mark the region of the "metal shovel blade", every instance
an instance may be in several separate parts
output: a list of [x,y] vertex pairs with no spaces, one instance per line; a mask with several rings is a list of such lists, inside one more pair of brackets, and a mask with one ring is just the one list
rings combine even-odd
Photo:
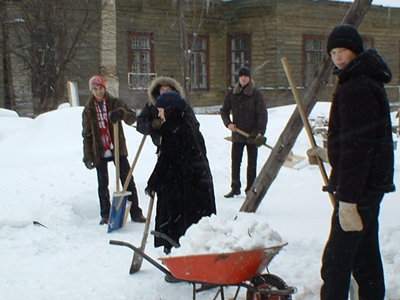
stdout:
[[[155,194],[153,193],[150,199],[149,204],[146,222],[145,225],[143,236],[140,248],[141,251],[144,252],[147,242],[152,212],[154,204],[154,200]],[[141,267],[143,261],[143,257],[137,253],[135,252],[133,256],[133,257],[130,269],[129,274],[133,274],[139,271]]]

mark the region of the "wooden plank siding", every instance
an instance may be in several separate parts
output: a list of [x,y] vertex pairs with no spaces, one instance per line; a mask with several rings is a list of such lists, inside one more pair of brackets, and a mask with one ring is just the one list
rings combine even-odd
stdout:
[[[347,2],[304,0],[245,0],[226,2],[211,0],[203,17],[203,23],[199,34],[209,36],[209,89],[191,92],[187,97],[193,107],[214,106],[221,105],[228,87],[228,47],[227,43],[229,34],[251,34],[251,68],[256,86],[262,90],[267,100],[267,106],[271,107],[295,103],[281,63],[281,58],[287,57],[301,95],[304,88],[304,36],[328,36],[335,25],[340,24],[351,4]],[[107,32],[106,23],[91,27],[66,75],[69,80],[78,82],[78,86],[81,106],[85,103],[90,94],[87,85],[88,79],[96,73],[115,78],[118,83],[118,95],[137,109],[141,109],[147,100],[147,90],[135,91],[130,89],[128,83],[129,64],[128,49],[128,32],[152,33],[154,38],[154,72],[160,75],[171,75],[181,83],[181,56],[179,36],[178,7],[179,1],[169,0],[115,0],[116,20],[116,45],[104,47],[104,41],[107,37],[101,32]],[[394,80],[386,86],[389,98],[392,102],[400,101],[399,87],[400,83],[400,8],[391,8],[372,5],[359,27],[362,37],[374,39],[374,46],[385,59],[392,71]],[[2,14],[13,20],[19,2],[12,2],[2,7]],[[325,89],[320,95],[319,101],[331,101],[334,83],[331,77]],[[0,64],[0,107],[4,107],[4,67],[1,59]],[[186,24],[189,35],[192,30],[192,1],[189,1],[186,12]],[[22,77],[14,76],[14,85],[28,86]],[[200,1],[196,3],[196,22],[198,22],[201,5],[205,3]],[[113,72],[107,70],[116,70],[116,77]],[[0,52],[3,56],[3,50],[1,46]],[[15,96],[21,98],[23,94]]]
[[[281,63],[281,58],[286,57],[289,61],[295,80],[301,91],[304,87],[304,35],[328,36],[334,27],[342,21],[351,4],[346,2],[297,0],[244,0],[225,3],[211,1],[199,34],[209,35],[209,57],[210,65],[209,72],[210,82],[209,89],[205,91],[193,91],[187,97],[193,107],[221,105],[227,90],[227,61],[227,35],[245,33],[251,35],[251,68],[256,86],[263,90],[269,107],[295,103]],[[118,25],[117,66],[120,83],[120,96],[130,101],[136,108],[140,108],[147,100],[146,91],[130,91],[127,86],[127,31],[154,32],[155,48],[155,72],[159,75],[172,75],[180,82],[180,57],[178,8],[172,1],[162,0],[135,1],[129,0],[118,0],[117,5],[117,19]],[[393,73],[393,80],[387,89],[392,101],[399,101],[399,79],[400,9],[372,5],[359,28],[362,37],[374,38],[374,46],[386,60]],[[321,94],[319,101],[331,101],[334,83],[331,79],[326,88]],[[191,27],[191,12],[187,11],[185,20],[189,34]]]

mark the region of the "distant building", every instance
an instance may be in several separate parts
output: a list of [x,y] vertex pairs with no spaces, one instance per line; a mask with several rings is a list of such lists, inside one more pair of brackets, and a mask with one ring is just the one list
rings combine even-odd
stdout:
[[[98,64],[85,69],[74,75],[78,84],[81,106],[89,95],[86,82],[92,74],[98,72],[102,73],[113,92],[137,109],[141,108],[147,100],[147,88],[154,76],[172,76],[191,91],[186,97],[193,107],[217,106],[222,104],[226,91],[238,81],[237,72],[243,64],[251,68],[256,86],[262,89],[265,94],[269,107],[295,103],[281,63],[281,58],[287,57],[297,84],[301,90],[307,87],[319,63],[326,55],[326,39],[334,26],[341,23],[352,3],[344,2],[308,0],[246,0],[226,2],[218,1],[199,1],[195,5],[187,4],[185,12],[186,37],[190,50],[189,77],[182,80],[182,58],[178,1],[166,0],[115,0],[104,7],[100,26],[91,35],[93,39],[98,36],[98,49],[93,49],[92,63],[96,58]],[[377,48],[389,65],[393,73],[393,81],[386,87],[391,101],[399,101],[400,31],[400,9],[372,5],[358,28],[367,48]],[[333,82],[328,82],[324,90],[319,97],[318,101],[330,101],[333,90]],[[94,46],[86,44],[81,47]],[[203,12],[200,18],[202,6]]]

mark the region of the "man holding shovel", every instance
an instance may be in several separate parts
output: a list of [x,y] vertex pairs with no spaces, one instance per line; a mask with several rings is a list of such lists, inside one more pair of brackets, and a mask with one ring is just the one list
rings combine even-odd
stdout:
[[[231,191],[223,197],[230,198],[241,194],[240,169],[244,148],[245,146],[247,150],[247,184],[245,190],[246,194],[249,191],[256,177],[258,151],[257,146],[265,145],[266,139],[264,136],[266,130],[267,118],[267,109],[263,94],[256,88],[254,82],[251,78],[251,70],[247,67],[243,67],[238,71],[239,81],[226,95],[224,103],[220,111],[221,118],[225,126],[232,131],[231,170]],[[238,132],[237,129],[242,130],[250,135],[249,138]],[[230,115],[232,112],[232,120]]]
[[[350,278],[352,274],[359,287],[359,299],[367,300],[383,300],[385,296],[384,276],[379,243],[379,224],[378,219],[381,203],[385,193],[393,192],[395,188],[393,183],[394,163],[393,145],[389,105],[383,83],[390,82],[392,75],[389,67],[375,49],[364,50],[363,40],[356,29],[349,25],[339,25],[334,28],[328,39],[327,51],[335,65],[333,74],[338,76],[339,83],[333,98],[330,113],[328,136],[328,159],[331,166],[331,172],[328,185],[323,189],[334,194],[334,211],[332,216],[330,236],[326,244],[322,260],[321,276],[324,282],[321,289],[321,300],[348,300]],[[323,158],[322,148],[314,148],[308,155]]]
[[[89,170],[96,168],[98,181],[98,194],[100,202],[100,210],[101,218],[100,225],[108,224],[110,211],[110,195],[108,187],[109,183],[108,170],[108,162],[115,161],[113,140],[114,142],[113,130],[110,130],[112,126],[110,123],[114,124],[121,120],[124,120],[126,124],[131,125],[136,121],[136,115],[135,111],[129,108],[125,103],[106,92],[106,84],[103,77],[96,75],[91,78],[89,82],[89,88],[92,94],[85,106],[83,113],[83,129],[82,133],[83,139],[83,150],[84,154],[83,161]],[[130,170],[130,166],[127,157],[128,153],[125,141],[125,137],[121,123],[119,122],[119,139],[120,177],[122,184],[124,184]],[[142,223],[146,221],[139,206],[136,186],[132,177],[127,190],[132,193],[127,199],[132,202],[130,213],[132,221]]]

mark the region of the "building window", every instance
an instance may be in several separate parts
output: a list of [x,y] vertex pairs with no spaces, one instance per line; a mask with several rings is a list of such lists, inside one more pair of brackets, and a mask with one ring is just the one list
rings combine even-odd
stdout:
[[251,34],[229,34],[228,39],[228,47],[227,45],[228,53],[228,67],[227,65],[228,73],[228,86],[234,86],[238,81],[238,72],[241,67],[246,66],[251,68]]
[[193,36],[189,36],[189,47],[191,55],[190,68],[191,86],[193,90],[205,90],[209,89],[209,37],[202,35],[198,35],[195,40]]
[[320,36],[304,35],[303,38],[304,60],[303,85],[308,86],[313,78],[316,70],[321,62],[324,60],[326,53],[326,36]]
[[364,45],[364,50],[366,50],[370,49],[374,47],[374,40],[373,38],[363,37],[362,37]]
[[128,83],[130,88],[135,90],[142,89],[147,89],[156,75],[154,72],[154,38],[152,33],[147,33],[129,32],[128,53],[129,53],[128,62]]

